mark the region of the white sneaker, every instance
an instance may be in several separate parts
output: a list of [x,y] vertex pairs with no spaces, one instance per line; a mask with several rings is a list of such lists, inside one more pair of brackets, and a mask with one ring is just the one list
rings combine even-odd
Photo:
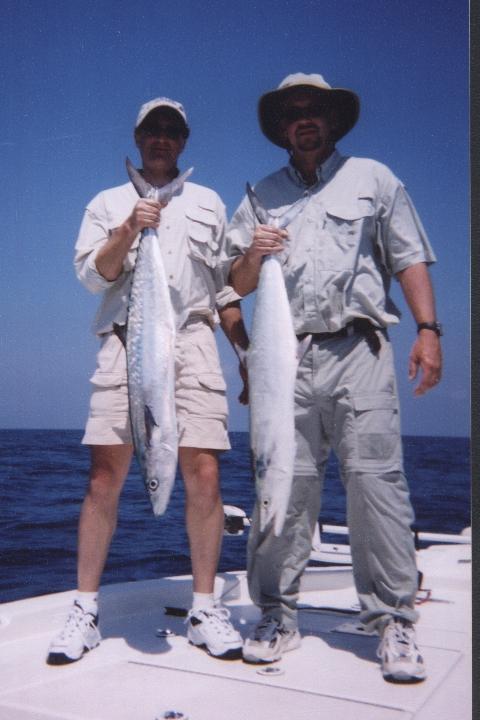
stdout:
[[86,613],[76,600],[71,611],[67,618],[64,628],[53,640],[50,646],[48,656],[46,662],[50,665],[62,665],[74,662],[80,659],[84,653],[98,646],[101,640],[101,636],[97,628],[98,622],[98,617],[90,613]]
[[230,613],[228,609],[223,607],[214,607],[202,610],[190,610],[186,620],[187,626],[187,636],[190,643],[204,649],[211,655],[221,659],[232,660],[241,658],[243,641],[240,635],[234,628],[230,621]]
[[289,630],[283,627],[277,619],[267,615],[265,615],[258,623],[250,637],[245,641],[243,651],[243,660],[249,663],[268,663],[280,660],[282,653],[298,648],[301,643],[301,637],[298,629],[293,630]]
[[423,681],[426,677],[426,671],[423,659],[415,642],[415,630],[412,623],[398,618],[392,618],[385,626],[381,634],[382,639],[377,651],[377,656],[381,659],[382,673],[385,680],[396,683],[414,683]]

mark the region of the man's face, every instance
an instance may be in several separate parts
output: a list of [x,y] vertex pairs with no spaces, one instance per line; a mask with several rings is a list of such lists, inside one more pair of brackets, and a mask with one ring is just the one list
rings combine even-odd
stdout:
[[295,152],[300,153],[323,150],[322,155],[328,156],[332,151],[334,144],[331,123],[328,110],[318,97],[314,94],[299,92],[287,100],[281,123],[281,128],[288,146]]
[[146,172],[154,174],[168,172],[176,167],[177,160],[185,145],[185,139],[183,135],[183,128],[178,114],[161,108],[157,108],[148,114],[135,133],[135,139],[142,158],[143,168]]

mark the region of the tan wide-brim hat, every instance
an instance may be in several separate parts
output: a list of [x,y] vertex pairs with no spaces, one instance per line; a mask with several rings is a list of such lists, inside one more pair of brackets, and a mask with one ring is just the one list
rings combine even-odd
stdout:
[[299,90],[305,90],[320,98],[336,111],[335,141],[339,140],[353,128],[359,118],[360,104],[358,96],[351,90],[340,88],[332,88],[320,74],[314,74],[295,73],[286,77],[276,89],[265,94],[260,98],[258,106],[258,114],[261,130],[270,141],[283,148],[287,147],[281,132],[280,123],[283,117],[286,100],[295,92]]

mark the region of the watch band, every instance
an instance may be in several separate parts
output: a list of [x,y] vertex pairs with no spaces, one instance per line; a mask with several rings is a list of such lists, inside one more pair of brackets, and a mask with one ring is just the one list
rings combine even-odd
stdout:
[[443,336],[443,329],[442,325],[438,322],[434,321],[435,322],[422,322],[417,324],[417,333],[424,329],[430,330],[436,333],[438,337]]

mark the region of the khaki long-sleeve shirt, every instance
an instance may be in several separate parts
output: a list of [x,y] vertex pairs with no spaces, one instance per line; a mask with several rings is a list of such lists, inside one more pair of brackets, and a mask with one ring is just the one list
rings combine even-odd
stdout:
[[[420,262],[433,263],[435,257],[421,222],[403,185],[386,166],[369,159],[342,156],[336,151],[318,168],[318,182],[308,188],[291,164],[257,183],[255,190],[260,200],[273,216],[280,215],[294,202],[305,195],[309,198],[304,209],[287,228],[289,235],[281,260],[296,333],[335,332],[357,317],[366,317],[381,328],[397,323],[401,315],[389,296],[390,278],[403,269]],[[227,253],[232,264],[234,258],[244,253],[251,243],[256,221],[249,200],[245,197],[233,217],[227,232]]]
[[[226,222],[224,205],[216,192],[188,181],[161,212],[161,221],[157,232],[170,290],[170,294],[177,324],[179,329],[191,314],[205,315],[213,326],[218,322],[217,306],[222,307],[240,297],[231,288],[225,285],[221,268],[225,258],[224,236]],[[76,243],[74,264],[77,276],[87,289],[94,293],[104,293],[93,327],[94,333],[101,334],[112,330],[113,323],[122,324],[126,322],[128,301],[140,234],[135,240],[124,262],[123,271],[115,281],[108,281],[98,272],[95,261],[98,252],[108,239],[110,232],[126,220],[138,200],[138,196],[131,182],[99,193],[87,206]]]

